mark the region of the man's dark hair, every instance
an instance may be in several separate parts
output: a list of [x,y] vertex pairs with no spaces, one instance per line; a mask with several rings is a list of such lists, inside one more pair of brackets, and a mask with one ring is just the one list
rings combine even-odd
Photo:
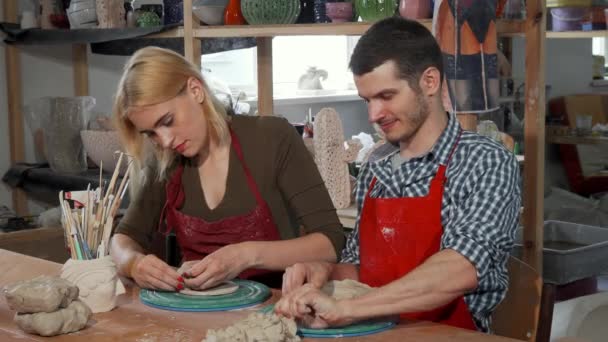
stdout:
[[442,53],[436,40],[429,30],[418,22],[395,16],[381,20],[370,27],[357,43],[352,55],[349,66],[354,75],[359,76],[369,72],[388,61],[394,61],[398,69],[399,78],[406,80],[411,88],[415,90],[420,90],[418,82],[423,72],[430,67],[438,68],[443,81],[443,68]]

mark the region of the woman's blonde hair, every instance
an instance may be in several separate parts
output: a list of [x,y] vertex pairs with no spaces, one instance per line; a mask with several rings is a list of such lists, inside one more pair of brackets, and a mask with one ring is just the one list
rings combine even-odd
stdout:
[[[205,99],[201,105],[203,114],[207,122],[209,136],[221,145],[229,142],[229,114],[224,104],[217,99],[210,90],[197,66],[191,63],[179,54],[170,50],[156,47],[147,47],[137,51],[127,62],[120,80],[114,101],[113,114],[114,121],[126,152],[131,155],[135,164],[133,169],[138,173],[149,161],[148,149],[144,147],[145,143],[144,137],[128,118],[129,111],[135,108],[158,104],[172,99],[185,91],[188,80],[192,77],[198,79],[203,86]],[[161,179],[165,178],[170,167],[174,165],[178,155],[172,150],[156,146],[153,154],[156,166],[155,174]],[[136,185],[137,181],[133,176],[131,184]]]

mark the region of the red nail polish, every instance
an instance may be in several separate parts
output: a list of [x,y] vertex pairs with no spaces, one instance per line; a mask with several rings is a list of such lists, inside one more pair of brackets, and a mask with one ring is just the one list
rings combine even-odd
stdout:
[[177,287],[177,290],[182,290],[184,287],[185,286],[181,283],[179,283]]
[[177,282],[183,283],[184,281],[183,277],[181,276],[179,276],[177,280],[179,281]]

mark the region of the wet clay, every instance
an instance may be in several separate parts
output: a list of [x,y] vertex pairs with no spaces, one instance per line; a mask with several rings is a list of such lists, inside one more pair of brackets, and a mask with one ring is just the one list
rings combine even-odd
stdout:
[[226,281],[214,287],[203,290],[196,290],[187,288],[180,291],[181,294],[189,295],[194,296],[213,296],[224,295],[233,293],[237,291],[239,287],[239,285],[231,281]]
[[67,307],[70,303],[78,298],[79,292],[78,287],[65,280],[58,277],[44,276],[8,285],[2,290],[10,308],[20,313],[26,313],[51,312]]
[[49,313],[43,312],[28,314],[17,313],[13,319],[21,329],[26,332],[43,336],[53,336],[78,331],[85,327],[92,313],[90,309],[82,302],[77,300],[70,303],[67,307],[54,312]]
[[208,330],[206,338],[202,342],[231,342],[235,341],[252,342],[293,342],[300,341],[300,337],[296,335],[297,329],[295,321],[273,314],[253,313],[246,318],[226,328],[215,330],[212,329]]

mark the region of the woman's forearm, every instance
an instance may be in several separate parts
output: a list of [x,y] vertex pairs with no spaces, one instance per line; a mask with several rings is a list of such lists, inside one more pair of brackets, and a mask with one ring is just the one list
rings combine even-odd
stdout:
[[145,256],[145,251],[135,240],[124,234],[117,233],[112,238],[110,246],[110,254],[117,267],[118,273],[123,276],[131,277],[131,269],[134,262],[139,258]]
[[323,261],[332,262],[336,262],[337,258],[334,248],[329,238],[323,234],[319,233],[313,233],[308,235],[290,240],[274,241],[257,241],[245,242],[246,248],[252,252],[250,268],[260,268],[272,270],[283,270],[287,267],[299,262]]

